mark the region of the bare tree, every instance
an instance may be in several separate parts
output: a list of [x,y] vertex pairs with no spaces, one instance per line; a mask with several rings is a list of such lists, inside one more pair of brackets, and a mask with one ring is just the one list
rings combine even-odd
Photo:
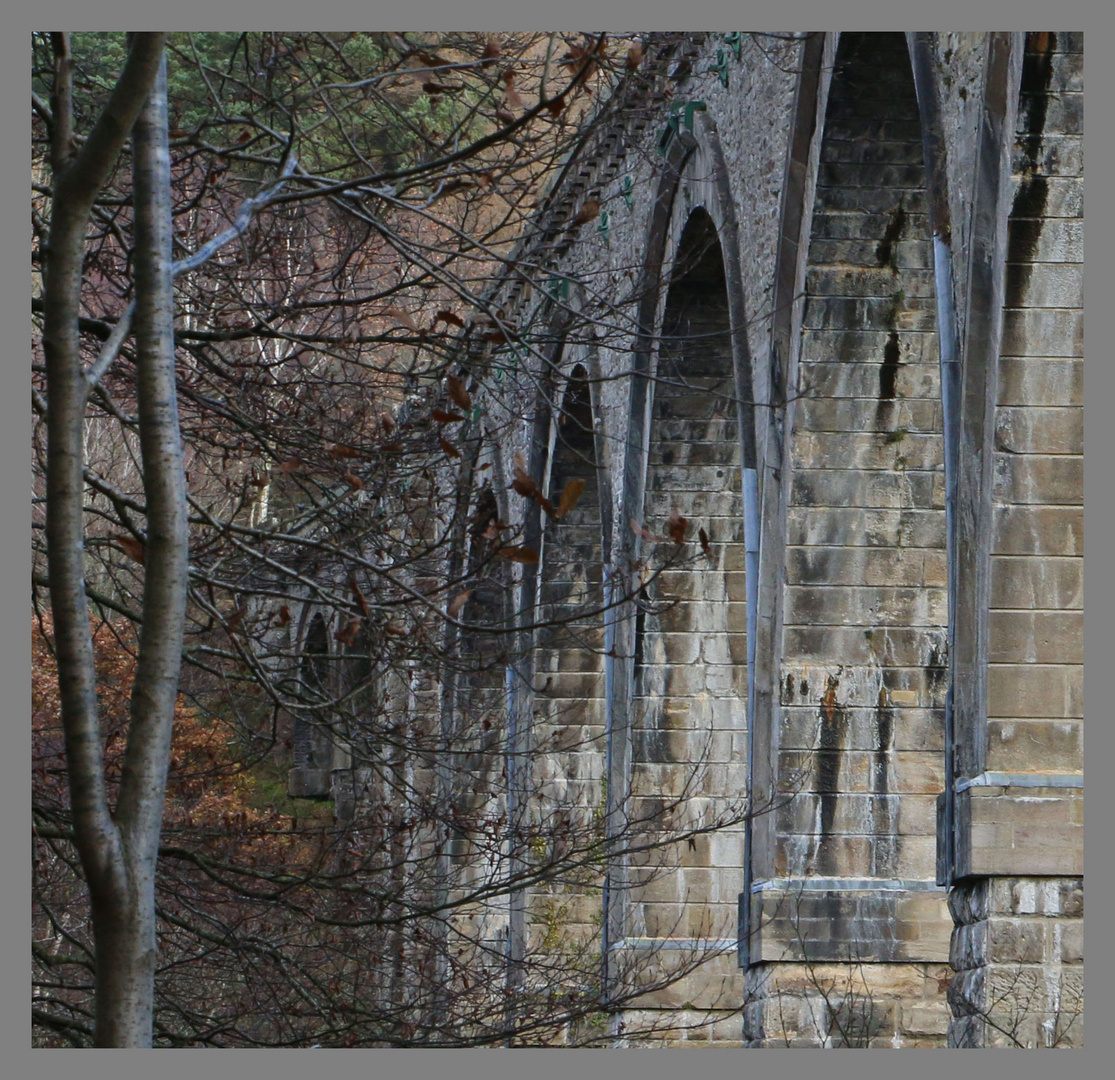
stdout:
[[[75,840],[89,887],[96,942],[97,1009],[95,1043],[104,1046],[146,1045],[150,1042],[155,950],[154,878],[179,667],[186,596],[186,512],[175,398],[170,253],[169,159],[166,135],[166,94],[162,34],[136,35],[117,88],[85,144],[74,154],[68,36],[55,34],[56,73],[53,100],[52,161],[55,183],[44,285],[43,349],[47,367],[47,532],[51,601],[60,660],[62,717],[65,730]],[[143,594],[144,623],[137,662],[126,759],[115,812],[108,806],[101,760],[98,711],[85,590],[82,431],[90,385],[78,341],[84,239],[89,212],[131,130],[135,122],[136,332],[138,426],[148,507],[149,568]]]

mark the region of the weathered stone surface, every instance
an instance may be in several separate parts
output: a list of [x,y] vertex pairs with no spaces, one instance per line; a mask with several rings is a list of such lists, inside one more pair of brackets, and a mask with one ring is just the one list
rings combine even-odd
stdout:
[[1083,609],[1083,560],[1079,558],[1032,557],[1000,557],[992,559],[991,592],[991,607],[1000,611],[1013,610],[1040,609],[1050,611],[1067,611]]
[[[570,540],[568,560],[548,537],[540,572],[543,602],[570,613],[611,575],[618,589],[647,584],[638,611],[619,614],[619,646],[606,658],[601,617],[539,644],[531,704],[541,737],[561,735],[546,773],[547,792],[584,780],[615,793],[630,778],[633,810],[649,812],[687,792],[683,824],[707,823],[745,793],[752,740],[758,799],[780,792],[792,800],[754,822],[756,864],[780,874],[933,881],[937,794],[944,789],[944,710],[950,678],[944,448],[933,237],[948,210],[960,361],[986,367],[986,387],[963,387],[961,506],[979,519],[965,536],[980,552],[959,562],[990,611],[985,652],[958,652],[955,670],[982,690],[952,719],[979,724],[980,769],[1076,772],[1082,764],[1082,170],[1080,37],[1064,34],[1015,36],[949,32],[943,35],[832,35],[818,45],[816,86],[801,77],[801,42],[767,43],[787,62],[773,66],[744,34],[741,61],[717,34],[693,40],[693,75],[673,86],[674,100],[702,100],[674,188],[658,145],[666,106],[647,104],[610,151],[582,164],[577,198],[594,191],[610,208],[610,236],[589,229],[528,251],[518,265],[559,266],[577,296],[569,307],[599,318],[595,342],[570,342],[556,366],[593,365],[584,451],[599,468],[596,517]],[[747,978],[712,964],[630,1011],[631,1022],[659,1021],[656,1045],[714,1045],[740,1037],[739,1006],[747,1042],[766,1045],[942,1045],[947,1021],[949,927],[955,917],[952,1042],[1073,1041],[1080,1025],[1070,1017],[1079,957],[1081,799],[1069,789],[967,789],[960,823],[967,871],[991,876],[955,886],[950,917],[938,893],[879,910],[841,898],[834,911],[803,909],[795,916],[822,962],[775,952],[777,917]],[[733,934],[735,900],[744,885],[742,826],[683,843],[676,874],[636,883],[622,933],[631,936]],[[757,538],[743,536],[743,470],[755,467],[764,515]],[[688,518],[687,543],[661,577],[674,545],[633,538],[629,522],[663,536],[673,513]],[[505,383],[498,399],[509,416],[532,417],[540,384],[531,371],[513,401]],[[914,88],[909,46],[923,49],[933,93]],[[764,571],[749,583],[745,540],[760,540]],[[986,1014],[1002,987],[1013,1011],[998,1028]],[[749,731],[748,649],[756,650],[754,730]],[[535,455],[560,479],[562,450],[546,445]],[[756,639],[748,641],[748,586],[760,598]],[[1000,192],[987,178],[1000,160],[1015,170]],[[530,451],[525,433],[503,447],[505,476],[515,450]],[[931,121],[945,151],[937,161],[922,125]],[[605,722],[611,723],[612,774],[602,764]],[[728,57],[728,86],[714,74],[718,49]],[[639,277],[656,244],[664,264]],[[999,116],[1018,114],[1017,131],[999,131]],[[661,284],[641,312],[636,294]],[[578,909],[573,922],[587,928],[593,911]],[[699,527],[711,538],[707,555],[695,539]],[[655,340],[631,345],[635,326]],[[604,299],[634,297],[617,312]]]
[[990,648],[989,657],[992,663],[1071,664],[1083,664],[1083,612],[1060,611],[1025,612],[1009,611],[992,611],[990,615]]
[[958,873],[962,876],[1025,876],[1031,873],[1058,876],[1077,876],[1083,873],[1082,815],[1076,811],[1083,800],[1082,788],[1012,788],[989,786],[968,788],[957,796]]
[[1080,666],[995,663],[988,667],[988,717],[1004,718],[1083,717],[1082,694],[1083,674]]
[[[1016,555],[1080,556],[1083,552],[1083,511],[1073,508],[1030,506],[1002,506],[994,509],[995,520],[993,546],[993,554]],[[994,571],[995,558],[991,563]]]
[[1069,406],[1041,408],[1032,404],[1024,407],[1000,408],[996,411],[996,448],[1014,454],[1083,454],[1083,416],[1081,408]]
[[996,480],[994,498],[1002,504],[1079,505],[1083,504],[1083,461],[1081,457],[1060,455],[1050,456],[1038,455],[996,454]]
[[989,769],[1012,772],[1031,770],[1037,765],[1043,770],[1058,772],[1073,772],[1083,768],[1083,723],[1079,720],[1055,720],[1023,719],[1001,720],[988,720],[987,745],[987,764]]

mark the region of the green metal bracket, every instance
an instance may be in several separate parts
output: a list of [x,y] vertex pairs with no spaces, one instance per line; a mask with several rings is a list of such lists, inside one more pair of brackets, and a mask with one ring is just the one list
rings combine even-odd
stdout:
[[609,211],[605,208],[600,211],[599,220],[597,230],[601,235],[606,245],[609,243],[609,233],[610,227],[609,220]]
[[680,134],[682,125],[692,135],[694,123],[693,117],[696,111],[706,111],[706,105],[703,101],[671,102],[666,124],[660,137],[658,148],[658,156],[665,156],[668,149],[675,136]]
[[724,43],[732,47],[736,58],[737,62],[741,60],[742,56],[742,33],[738,32],[731,32],[724,35]]
[[567,301],[569,298],[569,289],[570,283],[568,279],[559,275],[552,275],[547,285],[547,294],[555,301]]
[[630,175],[625,175],[623,184],[622,195],[628,210],[634,209],[633,181]]
[[710,70],[715,70],[723,87],[728,89],[729,83],[729,73],[728,56],[724,49],[717,49],[717,56],[715,66]]

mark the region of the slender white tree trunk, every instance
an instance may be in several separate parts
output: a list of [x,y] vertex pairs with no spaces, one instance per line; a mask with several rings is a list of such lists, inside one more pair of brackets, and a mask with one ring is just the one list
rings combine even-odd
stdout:
[[[73,157],[68,40],[57,33],[53,147],[55,181],[44,297],[44,349],[47,365],[48,422],[47,533],[51,591],[75,840],[90,892],[96,959],[96,1046],[149,1046],[152,1042],[155,953],[154,881],[182,644],[187,578],[187,520],[174,379],[171,226],[163,34],[135,34],[127,64],[113,95],[79,154]],[[137,391],[147,523],[143,623],[119,798],[114,814],[107,799],[85,583],[83,540],[83,422],[89,389],[78,342],[84,239],[88,215],[134,124]]]

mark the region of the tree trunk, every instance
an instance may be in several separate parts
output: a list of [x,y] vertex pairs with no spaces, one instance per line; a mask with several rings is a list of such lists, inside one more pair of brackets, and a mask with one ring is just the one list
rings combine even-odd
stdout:
[[[96,952],[96,1046],[150,1046],[155,950],[154,877],[181,649],[187,566],[185,499],[174,387],[168,148],[163,34],[137,34],[133,38],[127,64],[105,110],[77,156],[70,159],[72,122],[67,35],[56,34],[53,161],[55,181],[44,297],[44,351],[47,365],[48,419],[47,535],[51,593],[74,834],[90,893]],[[142,109],[144,113],[136,133],[136,329],[139,375],[138,391],[148,535],[142,635],[117,812],[112,814],[107,798],[84,572],[82,437],[89,382],[83,369],[78,334],[85,232],[89,213]]]

